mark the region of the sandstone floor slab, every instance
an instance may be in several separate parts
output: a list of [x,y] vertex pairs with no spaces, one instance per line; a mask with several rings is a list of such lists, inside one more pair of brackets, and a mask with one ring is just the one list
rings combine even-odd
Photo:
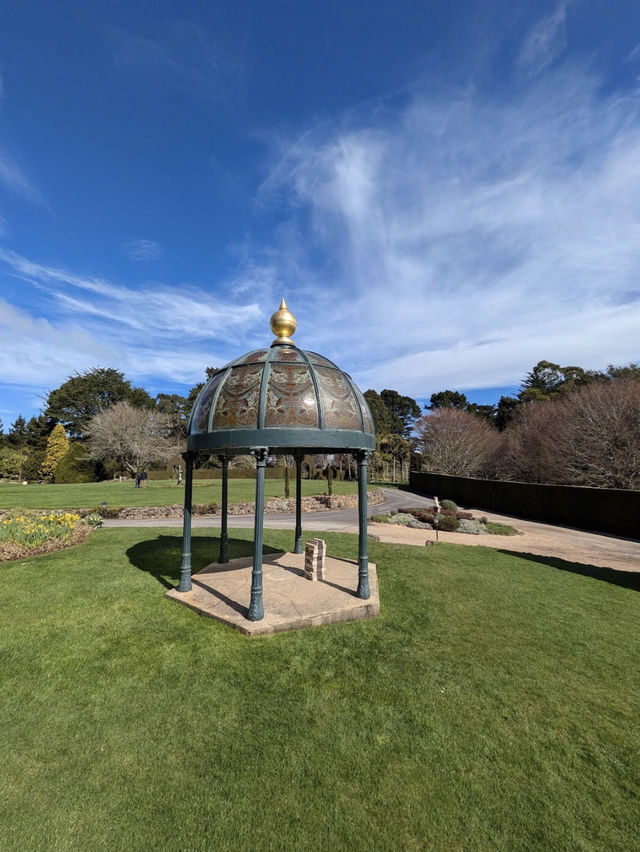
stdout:
[[380,612],[376,565],[369,562],[369,573],[371,596],[367,601],[357,597],[358,567],[357,562],[326,556],[325,580],[311,581],[304,577],[304,554],[277,553],[265,555],[263,559],[263,588],[264,618],[256,623],[247,619],[251,588],[252,556],[236,559],[226,564],[212,563],[192,576],[192,590],[186,593],[170,590],[166,596],[204,615],[226,623],[249,635],[264,635],[281,631],[374,617]]

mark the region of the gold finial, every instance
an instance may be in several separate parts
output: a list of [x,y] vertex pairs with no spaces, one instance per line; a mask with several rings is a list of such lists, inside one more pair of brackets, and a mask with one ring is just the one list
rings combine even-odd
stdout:
[[297,326],[297,322],[295,318],[288,309],[283,297],[279,308],[271,317],[270,323],[271,329],[276,336],[276,338],[271,345],[286,344],[295,345],[290,338],[294,333]]

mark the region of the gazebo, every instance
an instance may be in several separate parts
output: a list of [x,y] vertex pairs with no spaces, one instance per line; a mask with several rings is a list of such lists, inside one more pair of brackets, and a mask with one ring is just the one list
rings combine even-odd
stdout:
[[230,457],[241,454],[252,454],[256,461],[255,518],[249,620],[258,621],[264,617],[262,572],[265,469],[269,455],[292,454],[296,465],[296,512],[294,553],[302,553],[301,478],[303,456],[310,453],[350,453],[356,458],[358,469],[359,542],[357,597],[364,599],[370,598],[367,547],[367,461],[376,444],[372,417],[366,401],[350,377],[329,360],[316,353],[299,349],[291,339],[297,325],[284,300],[271,318],[271,328],[276,337],[269,349],[254,350],[231,362],[206,382],[197,399],[190,420],[187,440],[182,562],[178,592],[191,591],[191,525],[193,470],[198,457],[217,456],[222,467],[221,529],[219,563],[228,563],[228,469]]

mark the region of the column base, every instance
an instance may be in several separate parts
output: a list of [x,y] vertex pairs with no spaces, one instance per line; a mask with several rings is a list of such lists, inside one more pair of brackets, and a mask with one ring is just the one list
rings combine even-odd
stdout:
[[248,620],[253,621],[258,621],[262,620],[264,616],[264,612],[262,598],[262,594],[258,595],[252,592],[248,615]]
[[360,560],[359,565],[359,573],[358,582],[357,597],[367,600],[371,597],[369,582],[368,565],[368,559]]

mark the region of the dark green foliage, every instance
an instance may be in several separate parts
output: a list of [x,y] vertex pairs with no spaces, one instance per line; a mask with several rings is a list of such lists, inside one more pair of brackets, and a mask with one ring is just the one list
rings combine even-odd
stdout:
[[71,438],[84,439],[86,427],[91,419],[100,411],[104,410],[121,401],[125,401],[137,408],[154,408],[154,401],[145,389],[132,386],[130,381],[125,378],[123,373],[112,368],[97,368],[70,376],[59,388],[50,391],[47,398],[47,405],[44,413],[47,418],[62,423]]
[[161,413],[167,416],[171,423],[171,434],[174,436],[185,437],[187,433],[188,422],[192,406],[186,398],[178,394],[170,394],[159,393],[156,397],[156,409]]
[[22,468],[22,475],[23,479],[33,482],[36,482],[41,479],[41,469],[45,456],[45,449],[40,450],[33,450],[29,452]]
[[88,458],[86,448],[81,442],[75,441],[70,444],[66,453],[58,464],[55,470],[54,476],[56,484],[67,483],[84,483],[97,481],[98,477],[98,472],[96,464]]
[[443,513],[439,514],[438,526],[441,531],[454,532],[459,528],[460,523],[455,514],[451,515]]
[[27,426],[25,418],[20,413],[11,426],[7,435],[7,444],[12,447],[16,448],[24,446],[26,442]]
[[462,410],[467,410],[469,404],[465,394],[449,390],[445,390],[431,395],[430,400],[431,405],[424,408],[431,410],[441,408],[456,408]]
[[458,508],[456,504],[453,500],[447,499],[443,499],[440,504],[443,510],[451,510],[455,512]]
[[501,431],[505,429],[514,416],[519,406],[519,401],[515,398],[507,396],[502,396],[499,401],[495,411],[495,417],[494,421],[497,428]]
[[559,394],[590,382],[590,377],[583,368],[575,366],[562,367],[557,364],[548,361],[542,360],[528,373],[523,383],[518,397],[520,401],[547,400]]
[[609,379],[629,379],[640,380],[640,365],[633,363],[626,365],[608,365],[606,372],[604,376]]
[[413,423],[420,415],[420,409],[415,400],[410,397],[400,395],[396,390],[384,389],[379,393],[372,389],[368,389],[364,394],[372,414],[377,436],[392,434],[407,436],[411,433]]

